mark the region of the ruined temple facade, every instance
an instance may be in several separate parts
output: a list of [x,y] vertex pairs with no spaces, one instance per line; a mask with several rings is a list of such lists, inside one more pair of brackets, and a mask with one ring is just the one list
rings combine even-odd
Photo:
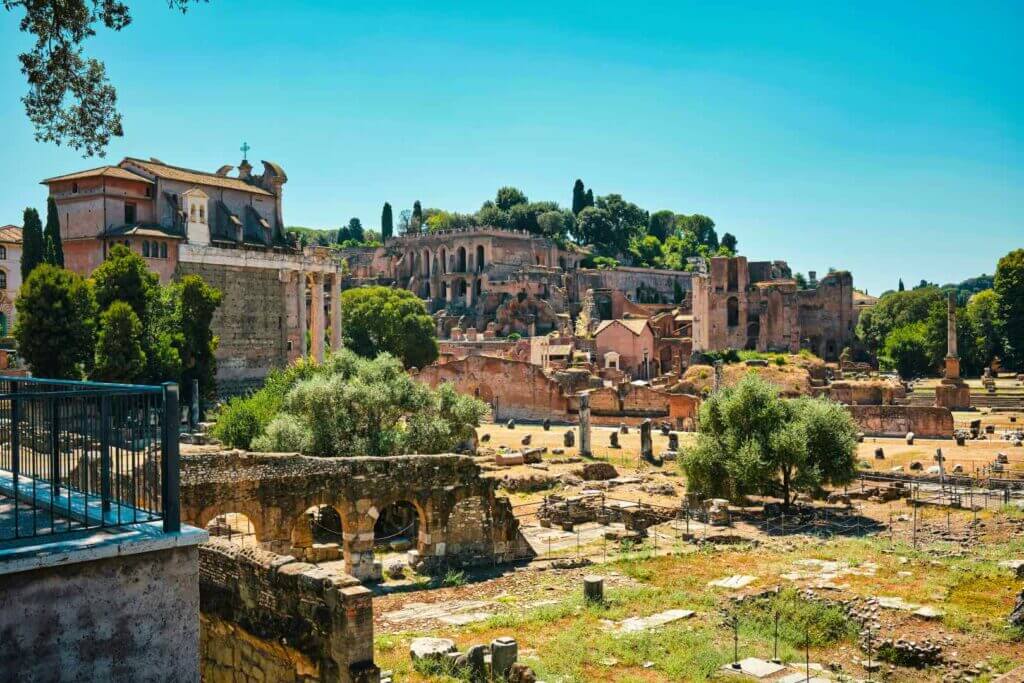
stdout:
[[712,257],[710,272],[693,275],[693,351],[718,350],[728,348],[795,353],[806,348],[825,360],[837,360],[843,348],[850,344],[854,335],[853,290],[852,275],[843,271],[830,273],[807,289],[800,289],[785,261],[749,262],[745,257]]
[[224,293],[212,325],[221,342],[217,350],[218,384],[223,393],[234,393],[259,383],[272,368],[282,366],[306,353],[307,334],[310,354],[321,359],[327,347],[340,347],[341,335],[340,303],[341,265],[326,248],[302,248],[284,232],[283,189],[288,177],[278,163],[263,161],[263,173],[255,174],[249,160],[243,159],[234,175],[230,164],[210,173],[167,164],[158,159],[125,158],[120,163],[43,180],[57,206],[67,267],[86,277],[104,261],[113,245],[122,244],[141,256],[164,283],[195,273]]

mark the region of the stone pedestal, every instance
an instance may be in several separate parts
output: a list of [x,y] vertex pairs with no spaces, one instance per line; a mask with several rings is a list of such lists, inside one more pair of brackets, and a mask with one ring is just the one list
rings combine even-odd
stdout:
[[603,602],[604,596],[603,589],[604,587],[603,576],[584,576],[584,596],[586,601],[591,602]]
[[936,388],[935,406],[947,408],[951,410],[965,410],[971,407],[970,387],[959,378],[953,379],[942,379],[942,381]]
[[495,639],[491,642],[492,672],[493,679],[497,681],[502,681],[506,679],[509,670],[517,660],[518,656],[518,648],[516,640],[511,637],[500,637]]
[[641,448],[641,455],[642,459],[649,461],[653,460],[653,451],[651,429],[651,423],[650,419],[645,419],[640,426]]
[[589,394],[585,393],[580,395],[579,400],[579,455],[586,457],[592,456],[591,445],[590,413]]

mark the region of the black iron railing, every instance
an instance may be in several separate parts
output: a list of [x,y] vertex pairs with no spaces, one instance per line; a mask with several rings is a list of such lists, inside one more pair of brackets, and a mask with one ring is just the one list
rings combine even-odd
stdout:
[[0,376],[0,543],[22,538],[159,521],[165,532],[180,531],[178,433],[178,384],[171,383],[158,386],[112,384]]

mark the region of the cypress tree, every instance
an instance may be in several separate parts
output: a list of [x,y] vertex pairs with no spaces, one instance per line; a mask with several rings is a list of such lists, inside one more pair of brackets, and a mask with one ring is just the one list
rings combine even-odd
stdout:
[[47,206],[47,219],[44,233],[45,251],[45,261],[53,265],[60,267],[64,267],[64,256],[60,231],[60,227],[56,204],[54,198],[49,196]]
[[905,287],[901,277],[898,282],[898,291],[902,292],[905,291]]
[[393,225],[392,206],[386,201],[383,206],[381,220],[381,229],[382,241],[385,242],[393,236]]
[[577,179],[574,184],[573,188],[572,203],[572,211],[574,215],[578,215],[581,210],[587,206],[586,201],[587,201],[586,196],[584,183],[581,179]]
[[411,226],[414,232],[419,233],[422,229],[422,223],[423,221],[421,204],[419,200],[415,200],[413,208],[413,212]]
[[21,260],[21,268],[22,282],[26,280],[34,268],[44,262],[44,244],[41,221],[36,209],[30,207],[25,209],[23,216],[23,246]]

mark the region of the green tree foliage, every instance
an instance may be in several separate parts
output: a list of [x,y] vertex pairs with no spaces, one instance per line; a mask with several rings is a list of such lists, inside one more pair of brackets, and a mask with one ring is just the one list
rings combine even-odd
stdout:
[[856,333],[868,352],[876,356],[880,353],[889,333],[896,328],[912,323],[924,322],[928,317],[933,304],[946,302],[939,288],[927,288],[885,293],[875,306],[863,312],[859,319]]
[[142,324],[130,305],[122,301],[115,301],[100,315],[98,336],[95,355],[95,365],[91,374],[91,378],[109,382],[132,383],[137,381],[146,369],[146,357],[142,347]]
[[661,267],[663,259],[662,243],[652,234],[633,240],[630,248],[630,252],[634,259],[634,262],[638,265],[649,267]]
[[181,380],[183,387],[183,395],[190,400],[193,379],[198,379],[201,396],[208,398],[213,395],[215,387],[216,364],[215,353],[219,340],[212,330],[213,315],[222,302],[222,292],[207,284],[199,275],[187,275],[166,288],[166,298],[173,303],[172,316],[164,326],[178,331],[176,345],[181,362]]
[[437,232],[441,231],[463,229],[472,226],[475,222],[473,217],[467,214],[446,211],[435,209],[428,209],[425,213],[425,224],[429,232]]
[[382,242],[386,242],[392,238],[394,229],[393,223],[392,206],[386,201],[383,206],[381,220],[381,234]]
[[562,240],[575,228],[575,220],[574,216],[571,212],[563,210],[550,210],[542,213],[537,217],[537,225],[539,234],[552,239]]
[[364,240],[364,229],[359,218],[353,216],[350,220],[347,227],[349,236],[349,238],[357,242],[362,243]]
[[1024,370],[1024,249],[1017,249],[1010,252],[1000,259],[997,265],[993,287],[995,293],[998,298],[998,316],[1003,339],[1006,366]]
[[344,345],[361,356],[373,358],[382,353],[389,353],[402,360],[406,367],[423,367],[437,359],[438,351],[434,322],[419,298],[407,290],[374,286],[347,290],[342,295],[341,302],[343,325]]
[[851,482],[856,473],[856,426],[848,412],[838,403],[816,398],[784,399],[779,397],[777,388],[751,373],[734,386],[712,394],[701,404],[698,441],[684,451],[681,466],[687,477],[688,489],[706,496],[723,496],[735,499],[753,493],[777,495],[787,508],[799,492],[817,494],[824,485],[840,485]]
[[898,291],[900,292],[904,292],[905,290],[905,286],[903,281],[901,277],[898,282]]
[[408,224],[408,231],[415,234],[421,232],[423,228],[423,211],[419,199],[414,202],[411,219]]
[[1000,327],[999,308],[999,298],[993,289],[987,289],[972,295],[963,311],[963,321],[957,328],[962,329],[971,337],[968,360],[971,372],[980,372],[997,357],[1004,358],[1003,338]]
[[23,241],[20,267],[23,282],[27,279],[30,273],[39,265],[45,262],[45,245],[42,225],[37,210],[31,207],[25,209],[23,215],[23,224],[22,237]]
[[594,207],[587,207],[581,211],[577,217],[575,233],[575,237],[580,243],[593,245],[601,255],[614,256],[615,252],[614,247],[616,240],[614,232],[615,226],[608,211]]
[[727,231],[722,237],[720,243],[720,249],[724,249],[730,255],[735,255],[737,252],[738,241],[736,237]]
[[305,361],[272,375],[265,387],[251,397],[232,400],[221,412],[214,433],[231,446],[267,451],[297,451],[316,456],[393,455],[404,453],[435,453],[451,451],[460,443],[471,439],[487,406],[474,398],[458,394],[449,384],[434,390],[412,378],[397,359],[387,354],[368,360],[346,349],[331,356],[321,366]]
[[719,242],[715,228],[715,222],[710,218],[701,214],[694,214],[692,215],[676,215],[676,222],[677,228],[685,233],[689,233],[693,235],[697,244],[707,247],[710,253],[716,252],[719,247]]
[[96,303],[89,283],[74,273],[48,264],[41,264],[35,268],[23,283],[16,301],[17,313],[14,334],[21,355],[37,377],[79,379],[92,363],[95,337]]
[[96,301],[101,311],[105,310],[116,301],[127,302],[144,325],[148,323],[147,309],[153,297],[157,294],[159,281],[157,275],[148,268],[143,258],[123,245],[115,245],[110,251],[108,257],[92,274]]
[[510,211],[514,205],[528,204],[528,198],[522,191],[517,188],[509,186],[505,186],[498,189],[495,198],[495,205],[500,209],[506,211]]
[[44,233],[44,254],[46,262],[59,267],[64,267],[64,257],[58,212],[54,198],[50,196],[47,202],[47,218]]
[[794,279],[797,284],[798,289],[804,290],[808,289],[808,282],[806,277],[803,273],[797,272],[794,275]]
[[609,254],[618,253],[625,253],[628,249],[631,240],[638,237],[646,230],[649,218],[647,212],[636,205],[623,199],[621,195],[615,194],[610,194],[597,198],[596,208],[606,211],[613,225],[611,243],[596,245]]
[[574,184],[572,198],[572,212],[574,216],[578,215],[587,205],[587,197],[584,184],[581,179],[577,179]]
[[926,375],[933,366],[933,356],[929,342],[927,325],[923,322],[913,322],[896,327],[887,334],[879,359],[883,368],[897,370],[902,378],[909,379]]
[[661,210],[651,214],[649,218],[647,231],[649,235],[656,237],[659,241],[663,242],[675,231],[675,214],[671,211],[665,210]]
[[477,225],[501,228],[510,228],[512,225],[512,221],[508,212],[498,208],[494,202],[486,201],[476,215],[475,220]]
[[[23,13],[19,29],[35,38],[30,50],[18,56],[30,90],[22,99],[26,113],[34,128],[37,141],[65,144],[76,150],[83,150],[86,156],[103,155],[111,137],[120,137],[123,133],[121,119],[116,107],[116,90],[108,81],[103,62],[83,55],[83,42],[94,34],[98,24],[118,32],[130,24],[131,19],[128,4],[114,0],[79,0],[71,2],[40,2],[33,0],[4,0],[1,7],[9,11]],[[185,12],[194,0],[168,0],[169,7]]]

